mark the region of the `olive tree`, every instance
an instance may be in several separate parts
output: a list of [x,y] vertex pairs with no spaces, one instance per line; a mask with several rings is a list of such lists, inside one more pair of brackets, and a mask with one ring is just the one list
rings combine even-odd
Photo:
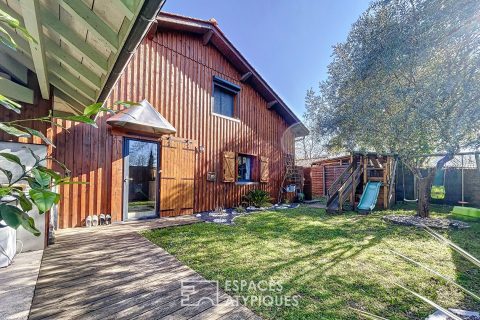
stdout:
[[[373,2],[353,25],[346,41],[334,46],[333,59],[328,68],[328,79],[321,83],[317,99],[322,105],[310,116],[315,118],[317,130],[322,134],[329,136],[329,147],[351,151],[355,149],[397,154],[401,160],[413,173],[418,180],[418,215],[428,218],[431,187],[435,172],[453,158],[453,154],[463,149],[475,149],[480,147],[480,25],[479,20],[480,0],[378,0]],[[427,158],[420,156],[435,152],[447,153],[428,171],[420,170]]]

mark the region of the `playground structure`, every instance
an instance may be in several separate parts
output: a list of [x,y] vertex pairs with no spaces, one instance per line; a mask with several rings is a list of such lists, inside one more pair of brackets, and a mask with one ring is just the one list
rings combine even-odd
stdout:
[[[388,208],[397,201],[416,203],[418,198],[417,182],[411,171],[407,168],[395,157],[391,155],[381,155],[373,153],[361,153],[355,152],[350,155],[320,160],[312,164],[311,175],[312,192],[314,197],[326,196],[327,200],[327,212],[338,213],[347,208],[362,213],[367,213],[376,208]],[[464,152],[456,154],[452,160],[447,163],[444,169],[437,171],[433,182],[431,198],[432,203],[480,208],[480,152]],[[421,170],[426,170],[433,167],[444,154],[431,154],[422,156],[426,159],[423,163]]]
[[[431,198],[431,203],[459,206],[467,206],[480,208],[480,153],[476,152],[462,152],[455,155],[451,161],[447,162],[444,168],[436,172],[435,178],[433,182]],[[399,162],[396,179],[398,183],[396,187],[397,201],[416,202],[417,198],[417,180],[410,171]],[[427,170],[435,165],[435,163],[445,155],[440,153],[423,156],[427,159],[421,170]]]
[[312,165],[312,182],[314,183],[319,181],[318,177],[319,169],[322,173],[324,194],[327,198],[327,212],[334,213],[342,212],[346,206],[361,213],[368,213],[373,210],[376,206],[386,208],[390,207],[395,200],[395,182],[397,163],[396,158],[390,155],[381,155],[373,153],[352,153],[351,155],[332,159],[328,159],[317,162]]

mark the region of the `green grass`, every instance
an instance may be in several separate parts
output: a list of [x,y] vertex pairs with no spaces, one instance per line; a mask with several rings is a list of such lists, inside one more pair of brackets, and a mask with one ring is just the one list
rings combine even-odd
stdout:
[[[165,249],[208,279],[220,281],[222,287],[226,280],[245,280],[249,281],[272,280],[282,284],[283,292],[279,295],[300,295],[299,307],[273,307],[253,305],[249,307],[262,317],[269,319],[355,319],[361,317],[349,308],[357,308],[390,319],[422,319],[434,311],[432,307],[398,287],[396,282],[423,295],[444,307],[455,307],[480,310],[480,302],[472,299],[454,286],[425,270],[403,260],[388,250],[394,250],[434,269],[475,293],[480,295],[480,270],[448,247],[418,228],[392,225],[381,220],[383,214],[414,214],[408,207],[400,207],[393,211],[382,211],[366,216],[349,213],[335,216],[327,215],[324,210],[301,207],[294,210],[258,213],[238,218],[235,226],[228,226],[204,223],[149,231],[144,233],[147,238]],[[438,232],[476,256],[480,257],[480,222],[468,221],[471,229],[442,231]],[[451,208],[445,207],[433,207],[433,216],[446,216]],[[245,289],[231,294],[244,296],[259,295],[254,290]]]

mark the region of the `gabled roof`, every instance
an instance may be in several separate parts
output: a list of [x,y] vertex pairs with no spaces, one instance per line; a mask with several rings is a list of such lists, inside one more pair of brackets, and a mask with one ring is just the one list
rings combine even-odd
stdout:
[[242,75],[241,81],[249,84],[259,92],[268,103],[269,108],[277,112],[288,124],[293,126],[292,130],[296,137],[310,134],[308,130],[302,122],[250,64],[225,36],[214,20],[204,20],[162,12],[157,16],[157,26],[158,30],[164,30],[166,29],[193,33],[202,36],[204,44],[210,44],[216,47],[227,59]]

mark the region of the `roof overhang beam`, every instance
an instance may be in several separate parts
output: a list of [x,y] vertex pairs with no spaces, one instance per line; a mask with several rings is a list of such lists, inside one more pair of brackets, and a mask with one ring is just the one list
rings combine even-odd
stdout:
[[29,39],[30,50],[42,98],[48,100],[50,96],[50,87],[48,78],[47,63],[45,53],[45,48],[44,44],[42,26],[40,22],[40,4],[38,1],[26,0],[20,0],[25,26],[33,39]]
[[34,93],[33,90],[23,86],[14,82],[9,79],[0,76],[0,90],[1,94],[9,98],[17,101],[26,103],[33,104]]
[[60,0],[59,3],[65,10],[73,16],[77,17],[84,22],[90,32],[94,34],[100,39],[105,39],[104,43],[109,47],[112,52],[117,52],[119,47],[119,41],[118,34],[111,29],[111,28],[82,1],[76,0]]
[[92,47],[86,43],[84,39],[79,36],[74,31],[59,20],[51,13],[45,8],[41,7],[41,13],[43,22],[48,28],[56,33],[61,37],[62,41],[64,41],[70,46],[76,49],[83,54],[83,56],[100,69],[104,74],[108,68],[108,60],[102,54]]
[[267,103],[267,107],[268,109],[272,109],[277,103],[278,105],[278,101],[276,100],[272,100],[274,101],[271,101]]
[[243,84],[244,83],[250,79],[252,77],[253,73],[249,71],[242,75],[240,80]]
[[203,45],[207,45],[210,41],[214,33],[215,32],[211,29],[207,31],[203,36]]

